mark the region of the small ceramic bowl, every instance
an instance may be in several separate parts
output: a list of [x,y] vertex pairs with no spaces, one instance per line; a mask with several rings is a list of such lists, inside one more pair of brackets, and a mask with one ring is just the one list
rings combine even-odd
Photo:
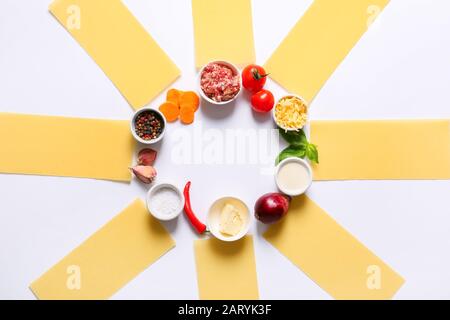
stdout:
[[[146,107],[136,111],[133,116],[130,123],[131,132],[134,138],[139,142],[147,145],[154,144],[158,142],[163,138],[165,131],[167,122],[163,114],[158,110],[152,108]],[[139,115],[145,112],[150,112],[154,113],[156,117],[160,119],[162,123],[162,132],[155,139],[147,140],[143,139],[137,135],[136,130],[136,120]]]
[[[311,167],[308,162],[300,158],[290,157],[280,162],[276,168],[275,179],[278,189],[283,193],[290,196],[298,196],[305,193],[311,185],[313,180],[313,172]],[[287,187],[283,185],[279,179],[279,175],[280,171],[285,165],[289,163],[293,163],[293,162],[299,164],[305,168],[307,172],[309,180],[305,181],[304,187],[299,188],[295,190],[288,189]]]
[[[217,61],[212,61],[207,64],[201,68],[198,78],[199,90],[201,97],[208,102],[215,105],[225,105],[230,103],[236,99],[238,97],[242,90],[242,81],[239,69],[233,64],[229,62],[220,60],[215,60]],[[235,74],[238,75],[239,81],[239,87],[240,89],[238,93],[231,99],[226,101],[218,102],[208,97],[204,92],[201,87],[201,77],[205,68],[211,63],[215,63],[224,65],[232,69]]]
[[292,94],[288,94],[290,95],[286,95],[279,99],[275,104],[273,109],[272,110],[272,116],[274,121],[278,127],[287,131],[297,131],[303,128],[304,127],[294,128],[287,128],[279,124],[276,117],[276,107],[280,102],[282,100],[286,98],[293,97],[295,97],[302,101],[306,105],[307,109],[307,115],[309,112],[309,106],[306,100],[300,96],[298,95]]
[[[250,214],[249,209],[245,203],[241,200],[237,198],[233,197],[225,197],[217,200],[212,204],[210,208],[208,213],[207,220],[208,229],[211,233],[214,236],[218,239],[227,242],[236,241],[240,239],[247,234],[250,226],[251,218]],[[231,204],[239,210],[242,215],[244,220],[244,224],[241,229],[239,233],[233,236],[229,236],[225,235],[220,232],[220,218],[221,212],[223,208],[227,203]]]
[[[176,186],[174,184],[165,182],[154,185],[148,192],[146,198],[147,207],[150,214],[156,218],[163,221],[168,221],[176,218],[180,215],[184,208],[185,200],[184,196],[180,189]],[[165,206],[161,203],[164,198],[160,194],[161,198],[159,200],[157,193],[163,191],[161,190],[166,188],[173,192],[174,197],[172,198],[178,199],[178,205],[174,208],[172,213],[169,214],[158,211],[158,207]]]

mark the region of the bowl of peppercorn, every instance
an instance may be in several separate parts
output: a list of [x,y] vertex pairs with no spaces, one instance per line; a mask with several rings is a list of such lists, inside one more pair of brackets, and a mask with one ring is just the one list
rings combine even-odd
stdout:
[[143,108],[137,111],[136,111],[132,118],[131,123],[131,131],[134,138],[139,142],[145,144],[153,144],[159,141],[163,138],[165,130],[166,124],[166,120],[163,114],[158,110],[150,108]]

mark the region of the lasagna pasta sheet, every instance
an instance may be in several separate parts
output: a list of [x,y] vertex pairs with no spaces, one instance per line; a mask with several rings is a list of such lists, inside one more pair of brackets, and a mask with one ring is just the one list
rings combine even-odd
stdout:
[[118,290],[175,246],[175,242],[160,222],[149,214],[145,205],[140,199],[137,199],[126,208],[60,261],[52,267],[38,279],[31,284],[30,289],[40,299],[63,300],[106,299],[110,297]]
[[251,300],[259,298],[254,251],[253,240],[253,236],[247,236],[238,241],[226,243],[217,239],[197,240],[194,244],[199,292],[200,299],[213,300],[229,300],[238,299]]
[[131,135],[129,121],[76,118],[5,113],[0,113],[0,172],[5,173],[76,177],[112,180],[130,182],[131,174],[128,168],[131,164],[136,143]]
[[289,91],[299,95],[311,102],[316,95],[338,66],[366,31],[369,25],[390,1],[388,0],[315,0],[306,13],[301,18],[266,63],[265,67],[271,78],[278,82]]
[[139,109],[147,104],[179,76],[180,72],[176,66],[134,17],[121,0],[56,0],[50,5],[49,10],[56,18],[78,42],[94,60],[120,91],[134,109]]
[[194,25],[195,55],[195,62],[198,69],[210,62],[214,60],[224,60],[242,66],[253,63],[255,59],[252,16],[251,0],[192,0],[192,12]]
[[280,222],[269,227],[264,236],[269,242],[327,292],[336,299],[391,299],[403,284],[405,280],[342,227],[330,216],[305,195],[293,199],[287,216]]
[[320,164],[313,166],[315,180],[354,180],[369,179],[373,180],[384,179],[450,179],[450,120],[367,120],[365,121],[312,121],[310,129],[312,142],[318,145],[319,150]]

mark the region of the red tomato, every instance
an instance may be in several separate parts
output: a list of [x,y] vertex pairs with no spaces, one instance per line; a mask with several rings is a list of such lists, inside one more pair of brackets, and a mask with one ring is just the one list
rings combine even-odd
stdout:
[[271,111],[274,105],[274,97],[272,93],[270,91],[266,90],[262,90],[252,95],[251,100],[251,104],[253,109],[257,112],[266,112]]
[[254,93],[258,92],[265,86],[266,80],[267,75],[263,67],[256,65],[248,65],[242,72],[242,83],[244,88]]

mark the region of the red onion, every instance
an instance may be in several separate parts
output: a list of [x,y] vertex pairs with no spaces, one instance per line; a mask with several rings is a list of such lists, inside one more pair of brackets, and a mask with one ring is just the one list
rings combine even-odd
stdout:
[[268,193],[259,198],[255,204],[255,217],[263,223],[268,224],[276,222],[280,220],[287,214],[289,207],[291,197],[280,193]]

